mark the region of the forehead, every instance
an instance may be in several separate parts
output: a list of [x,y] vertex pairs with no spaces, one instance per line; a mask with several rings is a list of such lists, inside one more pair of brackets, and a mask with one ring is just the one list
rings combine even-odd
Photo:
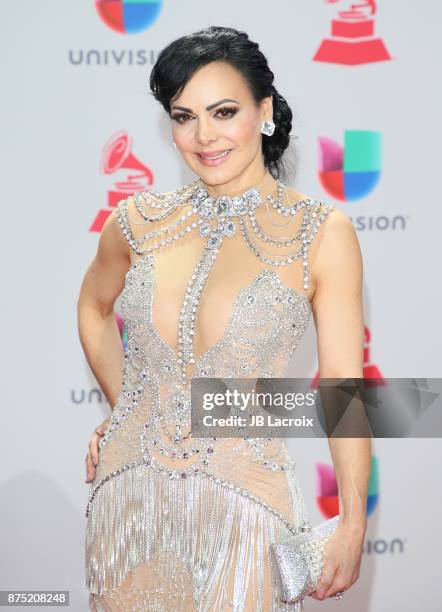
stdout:
[[173,100],[173,103],[180,104],[184,106],[205,107],[219,99],[228,98],[233,98],[243,102],[251,99],[251,94],[246,80],[238,70],[226,62],[216,61],[208,64],[197,70],[189,80],[180,95]]

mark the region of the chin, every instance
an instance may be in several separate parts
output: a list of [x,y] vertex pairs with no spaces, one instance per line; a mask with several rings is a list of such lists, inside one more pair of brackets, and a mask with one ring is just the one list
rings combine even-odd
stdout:
[[214,186],[218,185],[223,184],[231,180],[233,177],[218,173],[213,172],[213,173],[208,172],[204,173],[199,172],[199,175],[206,184]]
[[235,177],[230,174],[214,169],[204,169],[193,167],[194,173],[198,176],[208,185],[214,186],[225,183]]
[[194,171],[206,184],[215,186],[229,182],[236,179],[241,175],[245,168],[238,170],[237,166],[233,171],[232,169],[228,170],[223,168],[204,168],[198,167],[200,168],[194,168]]

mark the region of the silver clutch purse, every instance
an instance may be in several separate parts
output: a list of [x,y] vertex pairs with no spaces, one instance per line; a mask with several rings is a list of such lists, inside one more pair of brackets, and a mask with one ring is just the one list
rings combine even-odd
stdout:
[[299,532],[282,542],[270,544],[270,548],[276,567],[280,593],[280,598],[283,603],[295,603],[303,600],[305,596],[315,591],[323,570],[323,556],[325,546],[328,540],[335,532],[339,522],[340,516],[339,514],[312,527],[309,522],[305,521]]

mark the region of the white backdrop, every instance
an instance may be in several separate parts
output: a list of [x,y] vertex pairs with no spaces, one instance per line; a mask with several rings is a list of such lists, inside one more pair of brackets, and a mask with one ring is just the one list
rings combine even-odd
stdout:
[[[351,3],[328,4],[322,0],[285,0],[267,4],[245,0],[162,2],[159,16],[139,33],[118,33],[100,18],[93,1],[25,0],[4,5],[1,23],[2,70],[2,128],[3,208],[2,257],[4,341],[3,423],[0,429],[2,457],[0,536],[1,540],[0,589],[68,589],[74,612],[88,609],[83,570],[84,512],[89,488],[85,483],[84,457],[92,430],[110,412],[80,348],[76,320],[76,302],[83,274],[95,251],[99,234],[89,229],[101,209],[109,211],[109,193],[132,172],[125,167],[110,175],[99,170],[104,146],[117,132],[124,131],[132,140],[131,154],[153,173],[153,188],[159,191],[175,189],[193,179],[171,146],[168,118],[148,93],[149,71],[158,52],[174,38],[209,25],[226,25],[246,30],[260,44],[276,76],[276,85],[293,109],[297,173],[291,184],[300,191],[338,206],[355,221],[364,257],[364,293],[366,324],[370,335],[366,364],[377,366],[384,377],[440,377],[441,335],[440,331],[441,121],[440,57],[442,6],[437,0],[421,3],[404,0],[378,1],[373,38],[380,37],[392,58],[353,66],[312,60],[322,40],[329,36],[331,19]],[[374,502],[370,512],[361,577],[340,602],[307,600],[306,609],[376,612],[422,609],[431,612],[441,609],[438,583],[440,562],[441,450],[440,439],[412,440],[374,440],[373,486]],[[345,130],[373,130],[383,136],[379,183],[365,196],[352,201],[337,201],[319,180],[319,138],[329,138],[342,145]],[[319,508],[318,466],[331,463],[327,440],[292,440],[290,446],[314,521],[325,519]],[[292,375],[313,376],[317,368],[313,321],[294,359]],[[392,219],[401,216],[404,224],[394,229]]]

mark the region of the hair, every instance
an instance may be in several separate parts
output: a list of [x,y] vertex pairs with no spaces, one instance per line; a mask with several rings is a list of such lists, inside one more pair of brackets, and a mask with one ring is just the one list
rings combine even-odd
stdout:
[[285,98],[278,92],[273,84],[274,74],[270,69],[266,58],[259,48],[258,43],[251,41],[247,33],[228,27],[212,26],[194,33],[178,38],[165,47],[160,53],[150,75],[150,89],[155,99],[159,101],[168,114],[171,114],[170,101],[182,92],[186,84],[200,67],[215,61],[224,61],[237,69],[246,80],[256,104],[269,95],[273,96],[273,118],[275,129],[272,136],[264,135],[262,139],[262,152],[265,165],[275,179],[287,175],[287,169],[282,157],[290,142],[290,134],[292,127],[292,112]]

